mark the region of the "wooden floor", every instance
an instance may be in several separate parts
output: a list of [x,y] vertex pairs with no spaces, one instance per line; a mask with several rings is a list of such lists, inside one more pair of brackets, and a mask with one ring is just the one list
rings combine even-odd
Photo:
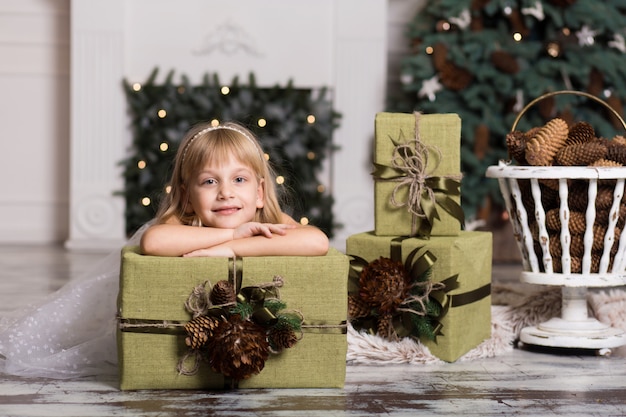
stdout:
[[[348,366],[345,389],[261,390],[246,390],[222,392],[184,391],[152,391],[120,392],[115,379],[83,379],[68,381],[20,378],[0,375],[0,416],[289,416],[451,416],[622,416],[626,415],[626,358],[601,357],[585,352],[543,352],[517,349],[499,358],[439,365]],[[0,247],[0,314],[5,315],[25,304],[37,301],[86,269],[103,255],[67,253],[61,248],[48,246]],[[494,280],[515,280],[520,269],[517,265],[495,265]]]

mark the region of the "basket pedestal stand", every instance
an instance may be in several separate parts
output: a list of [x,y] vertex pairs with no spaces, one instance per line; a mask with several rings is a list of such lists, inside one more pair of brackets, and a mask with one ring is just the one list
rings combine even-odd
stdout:
[[520,341],[525,344],[552,347],[565,348],[596,349],[601,354],[610,354],[610,349],[621,346],[626,344],[626,331],[614,328],[588,316],[587,309],[587,287],[574,287],[562,286],[562,308],[561,317],[555,317],[536,326],[527,327],[522,329],[520,335]]

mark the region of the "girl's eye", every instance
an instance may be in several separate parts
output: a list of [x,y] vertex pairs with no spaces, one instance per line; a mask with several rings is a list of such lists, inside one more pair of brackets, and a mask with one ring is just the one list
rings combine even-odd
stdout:
[[240,183],[242,183],[246,181],[244,177],[236,177],[235,180],[235,182]]
[[204,179],[203,184],[211,185],[215,183],[215,180],[211,178],[205,180]]

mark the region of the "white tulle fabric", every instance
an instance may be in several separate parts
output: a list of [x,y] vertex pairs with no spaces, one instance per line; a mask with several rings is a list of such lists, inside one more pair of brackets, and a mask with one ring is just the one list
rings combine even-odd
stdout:
[[[120,250],[115,250],[81,277],[71,281],[36,306],[30,307],[9,319],[5,318],[0,323],[0,373],[30,377],[67,378],[96,375],[113,375],[117,373],[116,323],[116,303],[119,285]],[[137,244],[145,226],[129,240],[127,244]]]

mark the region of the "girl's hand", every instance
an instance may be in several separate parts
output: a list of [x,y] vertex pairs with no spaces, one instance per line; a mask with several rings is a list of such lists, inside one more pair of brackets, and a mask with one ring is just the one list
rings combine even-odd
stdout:
[[260,222],[247,222],[234,229],[233,236],[233,240],[243,238],[261,235],[271,239],[272,234],[285,235],[286,233],[286,229],[294,229],[297,225],[287,224],[259,223]]
[[218,245],[213,247],[195,250],[191,252],[181,255],[184,257],[234,257],[235,255],[234,251],[230,248],[222,245]]

